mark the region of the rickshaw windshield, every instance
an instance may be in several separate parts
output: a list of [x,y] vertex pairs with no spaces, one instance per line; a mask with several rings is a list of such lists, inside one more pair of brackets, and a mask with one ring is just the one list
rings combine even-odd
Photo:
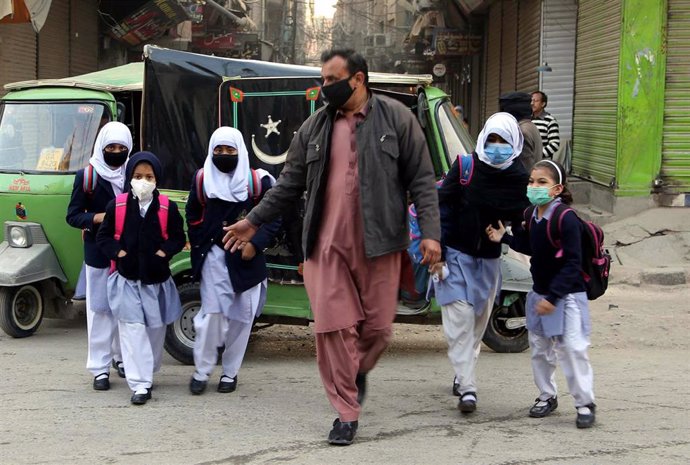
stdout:
[[73,172],[84,167],[88,163],[98,131],[110,118],[105,106],[98,103],[72,102],[33,102],[0,102],[0,171],[45,172]]
[[451,103],[447,100],[438,107],[437,113],[438,121],[448,163],[448,167],[452,165],[458,155],[472,153],[475,147],[475,142],[471,137],[458,114],[454,109]]

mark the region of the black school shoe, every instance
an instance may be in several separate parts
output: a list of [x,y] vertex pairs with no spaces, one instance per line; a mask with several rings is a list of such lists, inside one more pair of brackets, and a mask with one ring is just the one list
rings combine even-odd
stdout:
[[540,398],[535,399],[535,404],[530,408],[529,412],[529,416],[535,418],[541,418],[545,417],[557,409],[558,405],[557,397],[555,396],[545,400],[541,400]]
[[131,403],[134,405],[142,405],[146,404],[147,400],[150,400],[152,396],[151,395],[151,389],[147,388],[145,393],[134,393],[131,398]]
[[453,379],[452,394],[459,397],[460,395],[460,390],[459,392],[460,386],[460,385],[458,382],[457,377],[454,377]]
[[[217,392],[222,393],[230,393],[235,391],[237,386],[237,377],[233,378],[222,374],[217,388]],[[224,381],[224,377],[227,380],[231,381]]]
[[117,371],[119,377],[121,378],[125,378],[126,376],[123,362],[121,361],[115,361],[114,358],[112,361],[112,365]]
[[358,421],[342,422],[337,417],[333,423],[333,427],[328,436],[328,441],[330,445],[346,446],[352,444],[358,427]]
[[476,409],[477,400],[477,396],[475,392],[466,392],[461,395],[458,405],[458,408],[462,414],[466,414],[474,412]]
[[356,377],[355,383],[358,390],[357,397],[357,402],[362,405],[366,396],[366,391],[367,385],[366,381],[367,373],[358,373]]
[[[590,428],[595,422],[595,413],[596,405],[593,403],[577,408],[577,412],[576,424],[577,428]],[[584,407],[589,409],[589,413],[580,413],[580,409]]]
[[192,377],[190,381],[189,387],[190,391],[193,395],[201,395],[205,390],[207,386],[207,381],[200,381]]
[[109,374],[107,373],[103,373],[94,377],[93,384],[93,389],[99,391],[105,391],[110,389]]

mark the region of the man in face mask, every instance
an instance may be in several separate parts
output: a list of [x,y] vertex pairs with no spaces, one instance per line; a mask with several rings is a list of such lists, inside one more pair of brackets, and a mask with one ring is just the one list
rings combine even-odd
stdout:
[[353,442],[365,393],[367,374],[374,366],[390,340],[397,306],[401,258],[409,242],[407,226],[407,191],[415,204],[422,235],[421,250],[424,264],[431,265],[440,259],[440,224],[434,173],[424,135],[412,112],[398,101],[372,93],[368,87],[368,68],[365,59],[353,50],[331,50],[322,55],[322,93],[328,105],[314,113],[297,132],[288,151],[286,163],[276,184],[246,218],[227,228],[226,248],[241,249],[253,236],[258,226],[272,221],[307,193],[303,226],[304,279],[314,316],[318,365],[322,381],[330,402],[339,414],[327,438],[330,444],[345,445]]

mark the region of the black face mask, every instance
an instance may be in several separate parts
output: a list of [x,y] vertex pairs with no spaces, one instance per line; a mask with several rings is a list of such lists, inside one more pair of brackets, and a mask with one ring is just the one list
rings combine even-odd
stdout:
[[352,77],[352,75],[347,78],[337,81],[334,83],[321,88],[323,94],[328,103],[328,106],[336,109],[342,107],[349,99],[355,90],[349,85],[349,81]]
[[238,156],[228,155],[213,155],[212,161],[218,170],[224,173],[229,173],[235,170],[238,164]]
[[111,152],[103,151],[103,155],[105,163],[110,166],[115,167],[120,167],[126,162],[128,154],[126,151],[116,152]]

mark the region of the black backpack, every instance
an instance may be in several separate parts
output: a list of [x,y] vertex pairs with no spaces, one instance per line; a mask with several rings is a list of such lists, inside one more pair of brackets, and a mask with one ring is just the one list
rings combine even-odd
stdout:
[[[547,236],[553,247],[561,251],[560,237],[563,218],[566,213],[572,211],[583,225],[582,242],[582,261],[581,270],[585,283],[588,300],[594,300],[604,294],[607,288],[611,264],[611,254],[603,247],[604,235],[603,230],[597,225],[589,221],[582,220],[573,209],[560,202],[555,208],[547,223]],[[529,206],[524,213],[525,224],[528,232],[534,212],[536,206]]]

